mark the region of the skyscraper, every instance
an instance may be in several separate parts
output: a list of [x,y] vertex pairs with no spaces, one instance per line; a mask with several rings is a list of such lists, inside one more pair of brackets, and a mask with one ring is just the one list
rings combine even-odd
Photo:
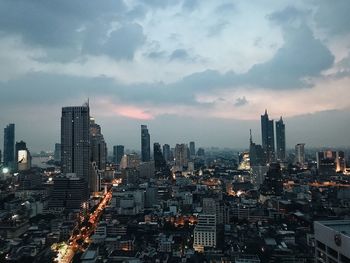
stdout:
[[285,130],[285,125],[281,116],[279,121],[276,121],[275,126],[276,124],[276,147],[277,159],[281,161],[284,161],[286,157],[286,149]]
[[55,143],[54,158],[55,161],[60,162],[61,160],[61,144],[59,143]]
[[167,162],[171,160],[171,153],[169,144],[164,144],[163,147],[163,156],[165,160],[166,162],[167,160]]
[[176,144],[175,151],[175,165],[178,169],[182,170],[184,166],[187,166],[188,164],[188,148],[186,144]]
[[267,115],[267,110],[265,110],[265,114],[261,116],[261,126],[262,142],[262,146],[264,150],[266,153],[266,162],[269,163],[274,161],[275,155],[274,133],[274,129],[273,120],[269,120],[268,113]]
[[190,156],[195,156],[196,155],[195,146],[195,142],[193,141],[192,140],[189,144]]
[[90,118],[89,105],[87,104],[82,106],[64,107],[62,108],[61,125],[61,147],[62,173],[75,173],[77,177],[85,179],[87,183],[89,181],[90,155]]
[[15,124],[8,124],[4,129],[4,149],[3,158],[4,166],[14,168],[15,156]]
[[113,146],[113,162],[117,164],[120,164],[120,162],[124,154],[124,146],[122,145],[115,145],[117,146]]
[[304,143],[300,143],[295,146],[295,162],[298,164],[303,165],[305,162],[305,152],[304,148],[305,144]]
[[146,125],[141,125],[141,158],[142,162],[149,162],[150,160],[150,135]]
[[162,153],[160,144],[158,143],[154,143],[153,150],[154,156],[155,168],[156,170],[160,170],[166,166],[166,162]]

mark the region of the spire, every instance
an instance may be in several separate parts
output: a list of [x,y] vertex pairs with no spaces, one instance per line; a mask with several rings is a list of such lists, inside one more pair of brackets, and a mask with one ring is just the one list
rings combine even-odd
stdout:
[[283,121],[282,116],[280,116],[280,121]]
[[265,115],[267,115],[267,109],[265,109]]
[[249,132],[250,130],[250,144],[254,143],[253,142],[252,137],[252,133],[250,128]]

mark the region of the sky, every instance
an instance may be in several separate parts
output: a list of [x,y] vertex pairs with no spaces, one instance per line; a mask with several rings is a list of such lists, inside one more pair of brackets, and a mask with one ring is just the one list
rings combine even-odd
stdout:
[[9,123],[16,123],[16,141],[25,140],[32,151],[53,149],[54,142],[60,142],[60,116],[62,106],[82,105],[89,98],[91,114],[101,126],[110,150],[115,144],[122,144],[131,149],[140,149],[140,124],[148,125],[152,141],[171,144],[195,141],[197,146],[239,148],[248,147],[250,128],[255,142],[261,143],[260,116],[267,109],[270,117],[276,120],[283,116],[286,126],[286,139],[288,148],[302,142],[311,147],[318,146],[334,147],[350,146],[350,51],[350,0],[308,0],[277,0],[107,0],[103,1],[81,0],[0,0],[0,127],[5,127]]

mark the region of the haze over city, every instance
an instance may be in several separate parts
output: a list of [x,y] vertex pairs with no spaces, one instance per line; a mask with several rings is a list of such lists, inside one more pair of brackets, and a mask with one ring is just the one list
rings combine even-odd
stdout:
[[240,148],[247,147],[250,127],[256,142],[261,140],[259,118],[266,108],[271,118],[278,119],[282,115],[287,126],[287,147],[292,147],[299,142],[305,142],[309,146],[349,146],[350,112],[350,100],[347,94],[349,85],[349,44],[350,19],[347,12],[350,7],[350,1],[195,1],[165,1],[161,0],[143,1],[130,0],[126,1],[5,1],[0,1],[0,70],[1,110],[0,127],[15,121],[17,137],[25,140],[33,151],[53,149],[53,143],[60,140],[59,127],[60,110],[62,106],[81,105],[90,97],[91,114],[101,124],[107,142],[112,145],[123,142],[127,148],[139,149],[139,125],[147,123],[152,135],[151,140],[172,143],[194,140],[201,146],[233,147]]

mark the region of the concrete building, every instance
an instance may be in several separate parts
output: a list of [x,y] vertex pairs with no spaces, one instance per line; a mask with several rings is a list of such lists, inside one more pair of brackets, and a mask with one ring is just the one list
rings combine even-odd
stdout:
[[185,165],[187,168],[188,162],[188,152],[187,148],[188,148],[186,144],[176,144],[175,151],[175,165],[178,170],[182,171]]
[[84,106],[62,107],[61,128],[61,141],[62,173],[75,173],[77,177],[84,178],[87,182],[88,180],[90,164],[90,116],[89,105],[85,104]]
[[304,165],[305,161],[305,151],[304,146],[305,148],[305,143],[300,143],[295,146],[295,162],[300,165]]
[[150,152],[150,135],[148,130],[147,125],[141,125],[141,158],[142,162],[149,162],[150,160],[151,155]]
[[204,248],[215,248],[217,243],[216,236],[216,218],[215,214],[200,214],[198,218],[198,222],[194,230],[194,240],[193,247],[196,251],[200,252],[204,252]]
[[350,263],[350,220],[335,220],[333,221],[318,221],[314,222],[315,240],[315,258],[317,263],[331,262],[332,263]]

